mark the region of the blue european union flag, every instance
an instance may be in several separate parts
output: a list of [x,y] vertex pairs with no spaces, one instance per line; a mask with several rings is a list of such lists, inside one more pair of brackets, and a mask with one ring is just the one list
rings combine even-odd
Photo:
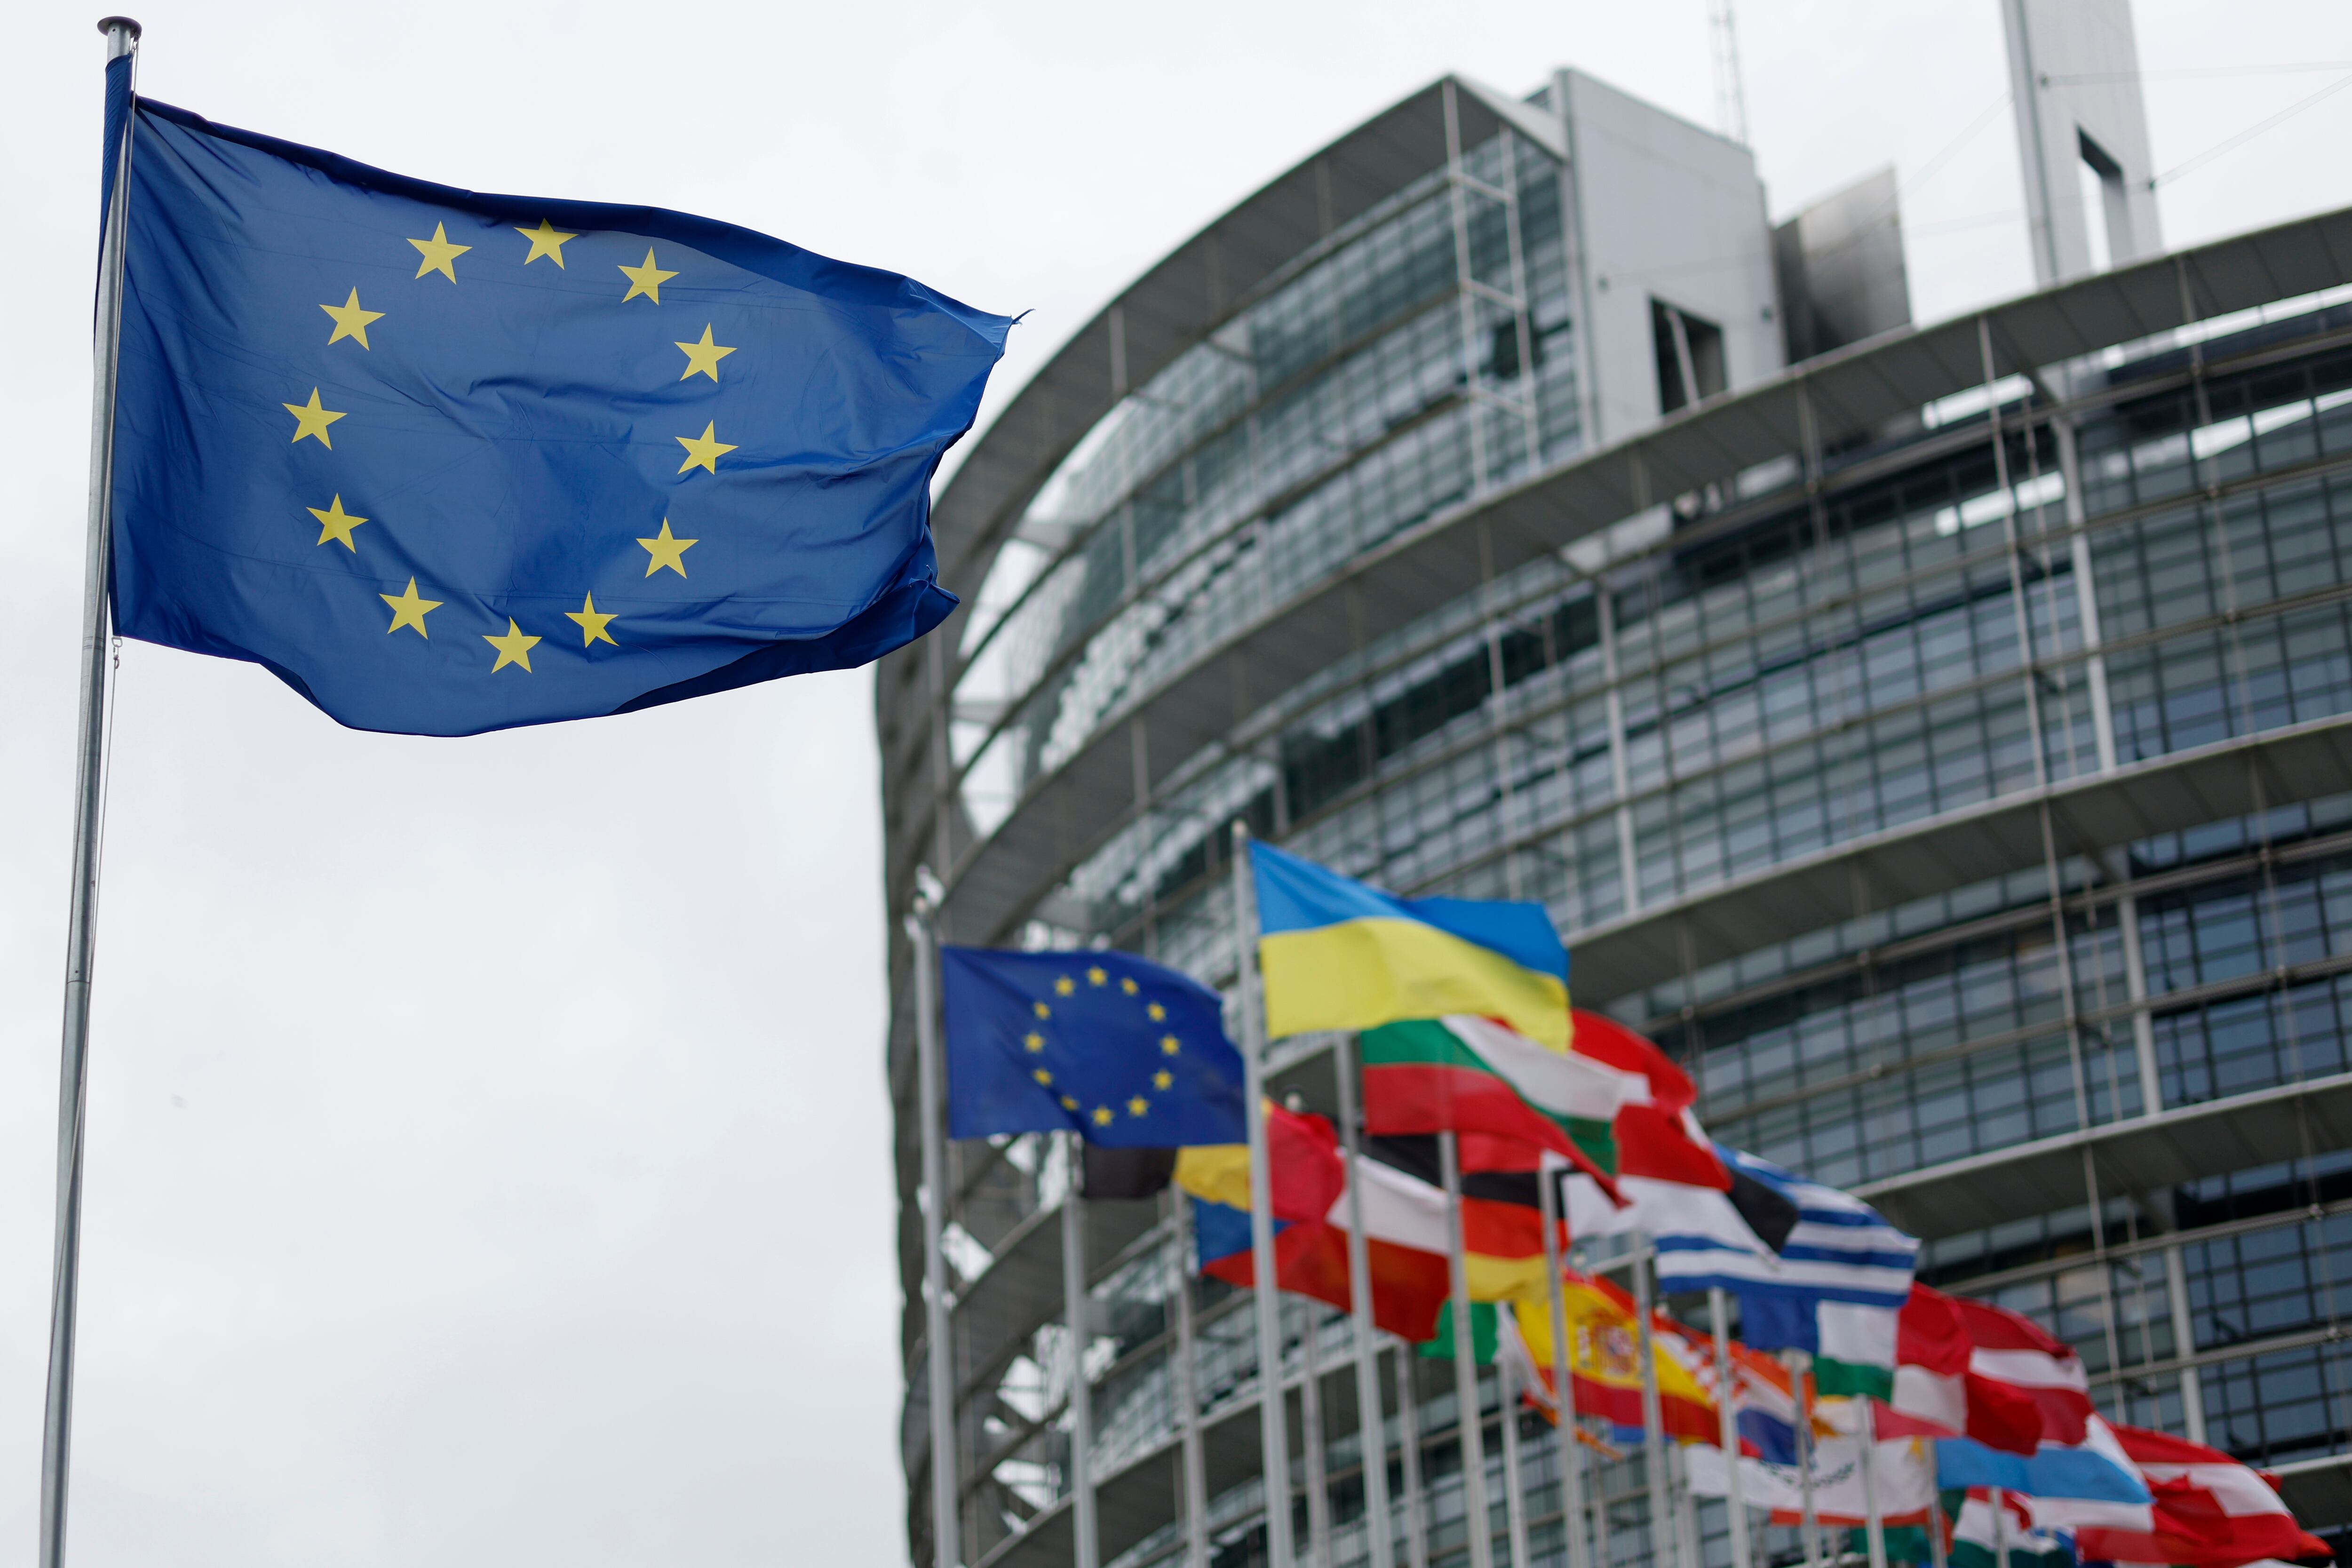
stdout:
[[950,1131],[956,1139],[1066,1129],[1106,1146],[1161,1147],[1244,1142],[1243,1061],[1223,1030],[1218,994],[1172,969],[1117,951],[1023,952],[949,946],[941,949]]
[[751,231],[660,209],[473,194],[406,178],[142,100],[134,120],[113,483],[113,605],[121,635],[264,665],[345,725],[443,736],[624,711],[806,671],[860,666],[931,630],[957,602],[938,585],[929,528],[929,486],[943,451],[969,427],[1010,325],[894,274],[830,260]]

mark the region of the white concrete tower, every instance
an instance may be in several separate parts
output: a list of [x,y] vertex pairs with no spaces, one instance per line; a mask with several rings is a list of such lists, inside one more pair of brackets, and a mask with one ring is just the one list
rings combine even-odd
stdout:
[[2147,134],[2129,0],[2000,0],[2015,110],[2034,276],[2040,288],[2161,250]]

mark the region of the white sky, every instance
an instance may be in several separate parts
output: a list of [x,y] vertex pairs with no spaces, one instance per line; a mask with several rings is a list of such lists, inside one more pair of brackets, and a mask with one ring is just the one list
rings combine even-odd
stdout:
[[[450,742],[344,732],[257,668],[132,645],[123,651],[97,1016],[72,1546],[76,1567],[816,1563],[870,1568],[901,1561],[892,1209],[883,1077],[877,800],[866,678],[817,677],[618,719]],[[1568,62],[1711,123],[1706,4],[1338,4],[737,5],[423,0],[316,5],[142,0],[147,91],[211,116],[439,181],[514,193],[656,203],[738,221],[1030,318],[1000,374],[992,406],[1114,290],[1199,225],[1326,139],[1452,66],[1516,92]],[[57,1030],[68,853],[101,58],[93,6],[14,0],[0,68],[0,495],[7,542],[0,595],[0,1544],[32,1546],[49,1263]],[[2006,110],[1950,147],[2005,91],[1995,1],[1746,0],[1739,12],[1750,121],[1777,216],[1892,158],[1905,180],[1915,306],[1924,319],[2027,287],[2021,198]],[[2352,201],[2350,91],[2163,190],[2165,237],[2179,244]],[[2139,0],[2142,58],[2150,70],[2352,59],[2352,6],[2284,0]],[[2157,167],[2167,170],[2336,79],[2318,73],[2151,81]]]

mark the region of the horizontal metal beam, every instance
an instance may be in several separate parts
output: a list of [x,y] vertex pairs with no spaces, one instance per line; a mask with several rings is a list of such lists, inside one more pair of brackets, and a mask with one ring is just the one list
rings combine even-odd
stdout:
[[2101,1198],[2161,1189],[2188,1182],[2352,1146],[2352,1072],[2181,1107],[2008,1148],[1857,1186],[1853,1192],[1913,1236],[1932,1239],[1993,1226],[2092,1201],[2091,1178]]
[[1571,934],[1572,981],[1580,1001],[1597,1005],[1791,938],[2043,862],[2045,813],[2054,851],[2061,858],[2248,814],[2279,804],[2352,791],[2352,719],[2339,716],[2193,749],[2041,788],[2023,790],[1771,866],[1672,902]]

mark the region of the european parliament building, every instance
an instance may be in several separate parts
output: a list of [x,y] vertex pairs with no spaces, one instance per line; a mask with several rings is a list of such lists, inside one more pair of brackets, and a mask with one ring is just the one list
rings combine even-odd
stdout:
[[[1294,1483],[1316,1444],[1327,1490],[1276,1500],[1278,1528],[1328,1521],[1331,1568],[1364,1562],[1368,1529],[1407,1525],[1364,1519],[1349,1321],[1293,1300],[1281,1368],[1258,1366],[1245,1296],[1190,1277],[1166,1199],[1083,1205],[1087,1311],[1063,1321],[1064,1167],[1038,1137],[950,1146],[942,1193],[922,1190],[908,910],[928,894],[951,942],[1127,947],[1231,985],[1230,825],[1396,891],[1544,900],[1572,949],[1575,999],[1643,1030],[1693,1071],[1716,1136],[1864,1196],[1924,1241],[1923,1279],[2030,1312],[2078,1349],[2107,1415],[2196,1437],[2276,1472],[2308,1527],[2339,1541],[2352,1519],[2352,211],[2168,252],[2158,234],[2125,0],[2003,0],[2037,290],[1948,321],[1913,324],[1891,174],[1772,226],[1749,150],[1570,70],[1521,96],[1445,77],[1340,136],[1168,254],[1085,326],[977,437],[935,510],[943,578],[966,608],[879,671],[890,902],[909,1554],[932,1565],[930,1360],[948,1358],[959,1552],[965,1568],[1057,1568],[1073,1561],[1073,1368],[1085,1378],[1101,1563],[1183,1564],[1196,1509],[1217,1568],[1265,1561],[1256,1404],[1276,1387],[1290,1404]],[[1391,1495],[1413,1444],[1431,1562],[1461,1564],[1467,1540],[1452,1370],[1382,1348]],[[1603,1563],[1653,1561],[1639,1455],[1587,1471]],[[1559,1463],[1550,1429],[1529,1418],[1520,1449],[1535,1562],[1563,1559]],[[924,1205],[941,1205],[953,1277],[948,1343],[929,1343],[922,1300]],[[1171,1345],[1188,1290],[1201,1484],[1189,1504]],[[1324,1041],[1276,1042],[1274,1080],[1333,1109]],[[1481,1415],[1500,1536],[1499,1405],[1490,1382]],[[1720,1507],[1697,1516],[1705,1560],[1729,1561]]]

